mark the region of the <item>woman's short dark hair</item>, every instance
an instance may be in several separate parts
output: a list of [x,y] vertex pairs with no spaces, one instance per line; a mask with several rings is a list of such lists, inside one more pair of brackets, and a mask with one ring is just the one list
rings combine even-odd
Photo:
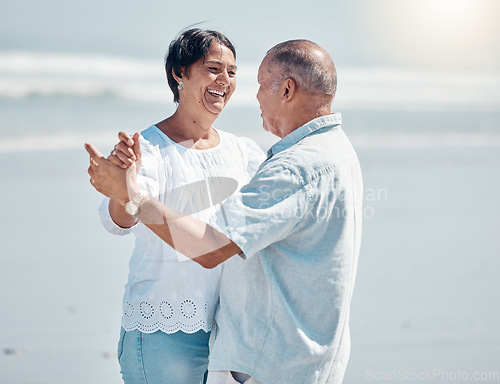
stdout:
[[173,76],[172,71],[181,78],[181,68],[184,68],[184,74],[188,73],[190,66],[195,62],[201,58],[205,59],[212,43],[215,42],[226,47],[231,50],[236,60],[236,52],[234,47],[227,37],[221,33],[213,30],[206,30],[195,28],[184,31],[174,40],[170,43],[168,52],[165,58],[165,67],[168,84],[174,95],[174,102],[179,103],[179,97],[178,84]]

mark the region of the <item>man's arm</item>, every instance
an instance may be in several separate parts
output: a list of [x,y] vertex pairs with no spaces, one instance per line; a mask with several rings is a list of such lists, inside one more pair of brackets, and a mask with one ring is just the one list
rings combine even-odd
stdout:
[[234,255],[241,252],[240,248],[227,237],[204,222],[167,207],[158,201],[147,196],[141,205],[137,218],[169,245],[187,257],[197,262],[205,268],[213,268]]
[[[197,262],[205,268],[213,268],[234,255],[240,253],[241,249],[226,236],[202,221],[174,210],[147,196],[146,196],[141,205],[137,218],[141,221],[164,241],[181,253]],[[107,160],[92,144],[86,144],[85,148],[90,156],[90,166],[88,172],[91,177],[90,182],[98,191],[107,196],[122,208],[140,191],[136,181],[137,176],[136,163],[129,168],[125,169]]]

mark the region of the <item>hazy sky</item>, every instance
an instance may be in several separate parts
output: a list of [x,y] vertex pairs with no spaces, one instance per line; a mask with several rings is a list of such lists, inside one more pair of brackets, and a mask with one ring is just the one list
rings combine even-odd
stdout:
[[500,0],[346,0],[279,2],[259,0],[240,2],[210,2],[198,0],[183,2],[145,0],[141,1],[121,0],[3,0],[0,4],[0,51],[29,50],[52,52],[79,52],[155,58],[163,55],[171,39],[183,28],[192,23],[208,20],[203,26],[216,28],[227,34],[238,48],[238,60],[258,62],[267,49],[279,41],[295,38],[308,38],[324,46],[331,54],[337,64],[392,66],[411,68],[467,69],[494,70],[500,67],[500,23],[496,20],[500,12]]

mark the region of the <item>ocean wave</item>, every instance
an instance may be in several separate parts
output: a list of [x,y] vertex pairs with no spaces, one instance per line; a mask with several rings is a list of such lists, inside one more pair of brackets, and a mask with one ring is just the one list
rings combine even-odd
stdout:
[[[167,100],[171,100],[172,96],[167,84],[162,60],[143,60],[130,58],[95,55],[59,54],[24,52],[0,52],[0,98],[17,99],[35,97],[52,97],[113,98],[146,103],[163,103]],[[250,79],[255,80],[254,69],[240,64],[238,71],[238,79],[244,83]],[[233,98],[246,103],[247,99],[243,96]]]
[[23,137],[0,139],[0,154],[26,153],[29,152],[44,152],[79,149],[83,150],[84,143],[89,142],[96,146],[101,150],[112,149],[113,145],[118,141],[117,134],[105,134],[95,133],[93,134],[65,134]]
[[[16,99],[34,97],[52,97],[113,98],[146,103],[161,103],[173,99],[166,83],[162,60],[143,60],[131,58],[96,55],[60,54],[25,52],[0,52],[0,98]],[[416,71],[397,68],[353,67],[340,67],[338,91],[335,102],[336,109],[353,108],[376,109],[438,110],[469,109],[473,110],[500,111],[500,75],[496,73],[446,73],[420,70]],[[231,100],[231,105],[259,107],[256,100],[257,84],[256,79],[258,63],[238,63],[238,88]]]
[[[488,133],[460,134],[456,133],[444,134],[420,134],[416,133],[402,134],[359,134],[349,135],[354,147],[359,149],[366,148],[500,148],[500,133]],[[90,142],[100,150],[107,153],[117,141],[117,134],[90,133],[88,134],[76,134],[33,136],[4,139],[0,139],[0,154],[43,152],[83,149],[84,142]],[[260,141],[258,136],[254,138],[261,147],[268,141],[265,135]]]
[[351,141],[356,148],[500,148],[500,133],[492,132],[487,132],[483,133],[411,133],[403,134],[399,133],[370,134],[359,134],[350,136]]
[[426,111],[451,110],[500,111],[500,73],[441,72],[426,70],[408,70],[397,68],[347,68],[340,71],[338,90],[336,98],[337,106],[350,108],[357,107],[368,109],[388,109],[395,108],[407,110],[422,110]]

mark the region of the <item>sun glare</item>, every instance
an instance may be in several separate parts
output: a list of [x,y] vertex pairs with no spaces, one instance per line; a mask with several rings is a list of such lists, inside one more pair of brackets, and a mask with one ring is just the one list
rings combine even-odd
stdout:
[[369,10],[379,16],[373,18],[371,22],[376,41],[385,54],[397,61],[419,65],[450,67],[454,66],[469,67],[475,64],[492,62],[498,59],[497,38],[500,28],[496,19],[500,6],[500,1],[494,0],[386,0],[377,3]]
[[422,1],[428,9],[443,21],[456,21],[466,19],[469,12],[473,12],[475,7],[477,7],[477,0],[428,0],[426,1]]

